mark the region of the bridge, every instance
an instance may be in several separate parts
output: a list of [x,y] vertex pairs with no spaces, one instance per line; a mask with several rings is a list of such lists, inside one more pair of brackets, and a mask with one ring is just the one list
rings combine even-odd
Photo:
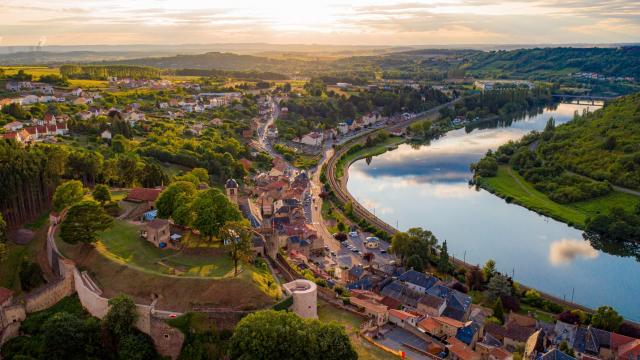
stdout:
[[573,100],[577,101],[579,105],[581,101],[588,103],[595,104],[595,101],[608,101],[614,99],[618,97],[601,96],[581,95],[556,94],[553,94],[552,97],[561,99],[562,101]]

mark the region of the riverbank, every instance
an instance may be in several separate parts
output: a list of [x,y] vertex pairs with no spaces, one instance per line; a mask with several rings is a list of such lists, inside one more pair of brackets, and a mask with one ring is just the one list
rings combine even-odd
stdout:
[[500,165],[496,176],[477,179],[477,183],[480,187],[510,203],[517,204],[537,213],[565,223],[579,229],[583,229],[587,218],[604,212],[608,212],[614,207],[621,207],[631,212],[640,201],[640,197],[618,191],[613,191],[609,194],[589,200],[566,204],[560,204],[553,201],[543,193],[537,190],[521,176],[507,165]]

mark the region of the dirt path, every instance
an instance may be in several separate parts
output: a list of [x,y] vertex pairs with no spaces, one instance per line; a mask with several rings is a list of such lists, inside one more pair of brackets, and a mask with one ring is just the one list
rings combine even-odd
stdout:
[[531,196],[535,196],[522,182],[513,172],[514,171],[510,168],[507,168],[507,170],[509,174],[513,179],[527,194]]

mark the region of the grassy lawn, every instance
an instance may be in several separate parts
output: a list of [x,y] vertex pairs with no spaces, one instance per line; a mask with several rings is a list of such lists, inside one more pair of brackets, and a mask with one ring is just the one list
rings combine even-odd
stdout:
[[531,184],[526,182],[521,176],[507,166],[500,166],[496,177],[480,179],[480,183],[482,187],[504,198],[510,197],[513,202],[544,215],[554,218],[579,228],[583,228],[587,217],[608,211],[615,206],[624,207],[627,211],[634,209],[640,198],[629,194],[614,191],[607,195],[593,199],[569,204],[559,204],[551,200],[544,194],[535,189]]
[[344,165],[356,160],[370,156],[376,156],[384,153],[391,147],[396,146],[404,142],[406,140],[404,138],[391,136],[381,143],[369,148],[365,148],[353,153],[347,155],[342,157],[336,164],[336,168],[335,173],[338,179],[343,176],[344,169]]
[[531,313],[536,319],[549,323],[554,323],[556,319],[554,315],[550,313],[541,310],[526,304],[520,304],[520,314],[526,315],[527,314]]
[[69,245],[56,236],[59,250],[66,256],[74,260],[80,269],[87,270],[108,298],[121,293],[126,293],[141,303],[150,303],[151,296],[159,296],[158,309],[185,311],[196,305],[242,309],[259,309],[271,306],[281,297],[281,291],[268,268],[259,264],[246,264],[239,267],[239,276],[234,276],[232,261],[219,245],[203,244],[195,238],[188,240],[189,246],[181,251],[159,249],[139,238],[139,226],[116,220],[112,228],[100,234],[100,240],[94,245]]
[[398,357],[372,345],[358,335],[359,326],[364,322],[363,318],[344,310],[339,309],[320,299],[318,301],[318,316],[320,321],[325,322],[335,322],[345,327],[345,329],[357,353],[359,359],[368,360],[399,359]]

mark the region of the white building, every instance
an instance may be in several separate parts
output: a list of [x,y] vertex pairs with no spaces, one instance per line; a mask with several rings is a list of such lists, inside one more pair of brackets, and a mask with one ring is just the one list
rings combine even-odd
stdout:
[[303,279],[298,279],[283,285],[286,293],[293,297],[292,311],[299,316],[306,319],[317,319],[317,285],[309,280]]
[[319,146],[322,144],[323,136],[321,133],[317,132],[312,132],[310,133],[305,135],[300,139],[301,138],[294,139],[294,141],[303,144],[313,146]]

